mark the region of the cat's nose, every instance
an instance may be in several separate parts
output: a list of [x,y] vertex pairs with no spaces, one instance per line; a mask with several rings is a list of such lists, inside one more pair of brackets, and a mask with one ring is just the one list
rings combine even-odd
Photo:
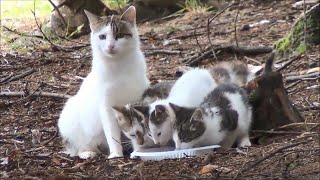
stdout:
[[112,50],[112,48],[113,50],[115,46],[113,45],[108,45],[108,49]]

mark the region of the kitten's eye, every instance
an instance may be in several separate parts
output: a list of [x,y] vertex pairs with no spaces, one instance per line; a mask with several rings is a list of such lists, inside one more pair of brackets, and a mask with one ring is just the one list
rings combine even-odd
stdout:
[[130,134],[131,137],[135,137],[135,134]]
[[161,134],[161,132],[160,132],[157,134],[158,138]]
[[102,40],[106,39],[106,35],[99,35],[99,39]]

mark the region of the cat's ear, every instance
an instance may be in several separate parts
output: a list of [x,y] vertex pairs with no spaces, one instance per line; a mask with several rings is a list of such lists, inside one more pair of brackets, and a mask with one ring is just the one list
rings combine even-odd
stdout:
[[84,10],[85,13],[89,21],[90,27],[90,28],[92,31],[96,28],[99,21],[100,17],[86,10]]
[[179,106],[175,104],[171,103],[169,103],[169,105],[173,110],[175,113],[176,114],[182,110],[182,107]]
[[190,120],[201,121],[203,120],[203,113],[202,109],[199,108],[195,110],[192,116],[192,119]]
[[119,120],[125,117],[127,113],[127,111],[126,107],[122,106],[113,106],[112,109],[117,119]]
[[125,131],[128,131],[129,130],[131,125],[130,118],[128,117],[129,115],[126,107],[124,106],[113,106],[112,109],[114,113],[120,127],[122,129]]
[[149,106],[142,106],[136,105],[132,107],[134,108],[133,109],[138,113],[141,113],[145,116],[143,117],[148,117],[149,115]]
[[128,22],[132,25],[135,25],[136,21],[136,10],[134,6],[131,6],[122,14],[120,19]]

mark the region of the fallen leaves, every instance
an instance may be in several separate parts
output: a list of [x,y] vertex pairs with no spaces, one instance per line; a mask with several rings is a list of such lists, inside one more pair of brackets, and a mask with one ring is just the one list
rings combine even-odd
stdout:
[[208,165],[203,166],[199,172],[199,174],[203,175],[206,174],[210,173],[210,174],[214,172],[214,171],[224,173],[228,173],[232,171],[231,169],[224,167],[220,167],[217,165],[208,164]]

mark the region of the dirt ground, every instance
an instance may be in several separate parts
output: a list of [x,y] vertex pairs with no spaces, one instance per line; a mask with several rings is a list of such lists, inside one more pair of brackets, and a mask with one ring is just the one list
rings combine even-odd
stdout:
[[[305,120],[303,123],[292,124],[273,132],[252,133],[253,146],[240,153],[234,149],[213,152],[207,155],[176,160],[149,161],[145,162],[138,159],[132,160],[128,157],[114,160],[109,160],[103,155],[90,160],[82,160],[77,157],[70,157],[62,153],[63,149],[57,127],[57,120],[67,98],[57,97],[31,96],[36,92],[47,92],[72,95],[76,93],[84,77],[90,72],[91,52],[89,46],[78,49],[73,48],[70,52],[56,51],[45,42],[32,38],[35,41],[19,49],[3,44],[0,54],[0,92],[22,92],[25,96],[0,96],[0,179],[78,179],[200,179],[320,179],[319,112],[319,76],[311,78],[302,78],[290,81],[285,78],[296,75],[303,71],[319,66],[320,54],[320,46],[314,46],[283,70],[284,83],[290,98]],[[187,65],[183,60],[195,55],[201,55],[200,51],[210,44],[207,37],[207,20],[215,15],[212,13],[201,15],[187,13],[183,16],[165,20],[158,20],[139,24],[142,48],[146,55],[150,80],[154,83],[159,80],[176,79],[176,70],[178,66]],[[272,46],[274,42],[288,33],[293,23],[304,10],[291,8],[293,1],[285,0],[262,4],[249,0],[242,4],[242,7],[232,7],[213,20],[210,26],[210,37],[212,44],[221,45],[235,44],[236,40],[240,46]],[[253,55],[217,52],[217,58],[207,58],[198,65],[208,67],[219,61],[226,61],[238,59],[254,65],[261,65],[267,54]],[[76,46],[89,43],[89,35],[72,41],[63,42],[63,46]],[[267,19],[271,22],[253,27],[248,30],[242,30],[243,26],[263,21]],[[276,60],[274,67],[278,67],[289,59],[285,57]],[[234,22],[239,8],[236,36]],[[34,27],[16,29],[23,31],[31,31]],[[17,41],[16,35],[10,43]],[[168,50],[170,54],[162,52]]]

